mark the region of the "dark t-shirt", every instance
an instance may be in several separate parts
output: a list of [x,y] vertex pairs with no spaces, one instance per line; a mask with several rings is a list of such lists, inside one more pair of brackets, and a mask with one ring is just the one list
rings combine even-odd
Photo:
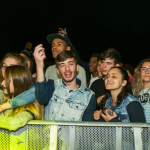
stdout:
[[99,79],[93,82],[90,88],[95,94],[96,99],[101,96],[105,94],[105,84],[103,79],[101,79],[103,78]]

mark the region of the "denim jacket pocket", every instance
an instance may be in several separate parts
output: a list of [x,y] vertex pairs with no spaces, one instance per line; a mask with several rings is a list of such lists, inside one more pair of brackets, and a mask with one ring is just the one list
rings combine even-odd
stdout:
[[86,104],[82,103],[80,103],[70,102],[69,105],[72,109],[79,110],[84,110],[86,106]]
[[57,103],[62,104],[63,102],[63,101],[60,97],[54,96],[53,97],[51,100],[52,100],[52,103]]
[[80,103],[74,102],[70,102],[69,105],[69,115],[68,113],[69,120],[76,121],[82,120],[82,116],[87,106],[86,103]]

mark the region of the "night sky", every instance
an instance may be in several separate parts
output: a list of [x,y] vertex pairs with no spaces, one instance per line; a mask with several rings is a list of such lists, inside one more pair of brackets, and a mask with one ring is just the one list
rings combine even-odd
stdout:
[[0,23],[0,35],[1,51],[0,60],[8,52],[19,52],[24,49],[27,42],[31,42],[33,45],[32,50],[38,44],[42,43],[46,50],[47,58],[51,61],[53,61],[50,44],[46,40],[46,36],[51,33],[57,33],[59,27],[67,28],[68,35],[71,41],[76,48],[79,54],[83,61],[88,62],[90,57],[94,53],[100,53],[110,47],[117,49],[121,54],[123,63],[129,63],[135,66],[144,58],[150,57],[150,0],[128,0],[124,1],[108,0],[94,0],[90,1],[76,0],[65,1],[39,0],[24,0],[26,1],[18,0],[8,0],[6,1],[1,1],[0,4],[1,7],[0,12],[0,16],[1,20]]

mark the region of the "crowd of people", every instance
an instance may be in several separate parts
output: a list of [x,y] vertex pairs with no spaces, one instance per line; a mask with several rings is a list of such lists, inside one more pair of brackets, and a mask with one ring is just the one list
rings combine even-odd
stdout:
[[51,34],[46,37],[47,41],[51,44],[52,55],[55,60],[55,64],[48,67],[44,73],[44,61],[46,57],[45,50],[42,44],[37,45],[33,52],[30,50],[24,50],[19,53],[7,53],[1,61],[0,78],[1,85],[0,94],[0,128],[3,128],[11,130],[16,130],[21,127],[22,127],[29,121],[33,119],[59,121],[86,121],[109,122],[143,122],[150,123],[150,58],[145,59],[140,62],[135,70],[130,64],[121,65],[121,55],[115,48],[109,48],[100,54],[96,53],[92,54],[89,63],[89,67],[83,62],[74,46],[72,44],[67,34],[66,29],[59,28],[59,32],[57,33]]

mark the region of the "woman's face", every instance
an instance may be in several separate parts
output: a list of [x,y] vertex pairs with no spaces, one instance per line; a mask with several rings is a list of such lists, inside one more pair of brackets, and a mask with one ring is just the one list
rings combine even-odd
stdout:
[[101,62],[101,60],[99,60],[98,63],[97,70],[99,78],[100,77],[102,77]]
[[3,78],[4,76],[4,75],[6,67],[14,65],[18,65],[18,62],[13,58],[9,57],[7,58],[3,61],[2,72]]
[[[9,87],[10,93],[13,93],[14,91],[14,87],[12,77],[10,77],[9,82]],[[4,79],[2,83],[1,83],[3,87],[5,95],[6,94],[8,94],[8,92],[6,88],[6,81]]]
[[145,62],[144,64],[143,62],[141,69],[140,67],[141,73],[141,78],[143,82],[150,82],[150,62]]
[[117,68],[113,68],[109,70],[105,79],[105,85],[106,89],[112,91],[113,90],[117,90],[121,91],[122,90],[122,86],[125,86],[126,84],[126,80],[122,80],[122,75]]

